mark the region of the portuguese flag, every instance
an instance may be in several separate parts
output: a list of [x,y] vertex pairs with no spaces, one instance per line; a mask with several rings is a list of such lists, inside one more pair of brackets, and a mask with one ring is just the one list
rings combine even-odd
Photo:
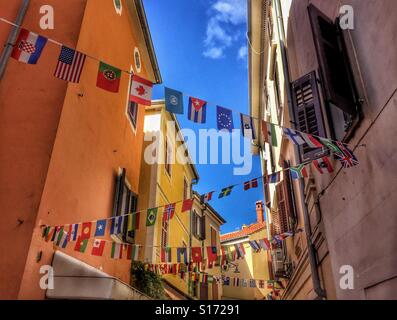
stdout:
[[121,70],[107,64],[103,62],[100,62],[97,80],[97,87],[101,88],[108,91],[117,93],[119,90],[120,81],[121,75]]

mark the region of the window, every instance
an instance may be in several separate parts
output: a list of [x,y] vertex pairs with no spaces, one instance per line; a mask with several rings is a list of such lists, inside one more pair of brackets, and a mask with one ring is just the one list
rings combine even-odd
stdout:
[[277,60],[275,61],[274,72],[274,77],[273,75],[274,82],[273,82],[275,94],[275,99],[277,111],[277,118],[279,125],[281,122],[281,118],[282,108],[281,103],[280,84],[279,73]]
[[169,142],[168,138],[166,138],[165,143],[165,169],[168,175],[171,176],[171,172],[172,154],[172,147]]
[[189,188],[188,183],[185,177],[184,179],[184,184],[183,188],[184,186],[183,193],[183,199],[185,200],[189,198],[190,198],[189,195]]
[[166,248],[168,244],[168,238],[169,224],[169,220],[167,219],[162,219],[161,239],[161,246],[164,248]]
[[194,236],[199,240],[205,240],[206,236],[205,231],[205,216],[199,216],[195,210],[193,211],[192,220],[192,231]]
[[128,117],[134,129],[136,129],[137,125],[138,111],[138,104],[135,102],[128,101],[128,107],[127,111]]
[[[136,212],[137,206],[137,195],[132,192],[129,184],[126,179],[126,169],[122,169],[120,174],[116,176],[114,199],[113,212],[113,216],[117,216],[124,215],[131,213]],[[128,224],[128,219],[124,219],[123,233],[118,237],[121,237],[123,241],[132,242],[135,234],[128,234],[127,230]]]
[[122,4],[121,0],[113,0],[113,3],[117,14],[120,15],[122,14]]
[[217,233],[216,229],[211,226],[210,228],[211,232],[211,245],[212,247],[216,247],[217,245]]
[[[320,72],[323,85],[324,93],[327,104],[330,108],[330,114],[336,107],[343,114],[344,124],[344,131],[347,132],[352,126],[353,121],[358,115],[359,103],[347,52],[341,28],[340,30],[338,19],[336,23],[331,20],[313,5],[308,6],[309,13],[313,36],[320,68]],[[338,139],[343,138],[337,136]]]
[[[293,101],[296,123],[295,123],[297,130],[317,136],[325,137],[326,136],[322,114],[322,112],[316,80],[316,74],[314,71],[298,79],[292,83]],[[300,147],[303,161],[313,158],[318,158],[323,151],[322,149],[312,149],[306,144]]]

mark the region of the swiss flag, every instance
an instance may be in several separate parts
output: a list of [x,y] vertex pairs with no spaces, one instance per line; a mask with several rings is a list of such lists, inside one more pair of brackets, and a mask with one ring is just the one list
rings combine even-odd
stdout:
[[152,93],[153,83],[147,80],[135,75],[133,75],[130,92],[130,101],[138,103],[138,104],[150,106],[151,105]]

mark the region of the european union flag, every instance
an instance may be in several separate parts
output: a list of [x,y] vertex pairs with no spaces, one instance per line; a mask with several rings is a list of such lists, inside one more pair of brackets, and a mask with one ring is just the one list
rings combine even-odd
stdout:
[[184,112],[183,99],[183,93],[176,90],[165,87],[165,100],[166,110],[169,112],[176,114],[183,114]]
[[233,122],[232,111],[228,109],[224,108],[220,106],[217,106],[217,124],[218,130],[226,130],[230,132],[233,130]]

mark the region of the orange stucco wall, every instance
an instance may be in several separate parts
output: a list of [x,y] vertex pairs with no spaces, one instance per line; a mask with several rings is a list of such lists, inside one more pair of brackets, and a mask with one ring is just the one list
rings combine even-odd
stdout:
[[[67,86],[65,82],[54,80],[53,73],[59,49],[57,46],[48,43],[37,66],[20,63],[11,58],[8,63],[6,71],[0,82],[0,123],[0,205],[1,209],[0,222],[0,251],[2,255],[0,262],[0,298],[16,298],[18,293],[33,229],[36,223],[36,217],[44,185]],[[86,0],[32,0],[23,24],[26,28],[49,37],[53,37],[71,46],[75,45],[77,41]],[[54,7],[56,16],[55,30],[41,30],[39,26],[39,8],[45,4],[49,4]],[[17,0],[0,1],[0,16],[13,21],[17,14],[21,1]],[[0,21],[0,45],[1,51],[7,40],[11,26]],[[24,220],[23,224],[19,224],[17,219]]]
[[[11,167],[0,181],[2,186],[1,201],[6,201],[7,215],[2,217],[6,223],[1,224],[6,236],[7,242],[0,241],[3,251],[18,250],[16,257],[0,264],[3,271],[17,266],[18,271],[12,276],[2,271],[0,278],[0,295],[5,298],[42,299],[46,292],[39,288],[40,266],[50,264],[55,248],[41,239],[41,224],[61,225],[111,217],[114,193],[114,179],[119,167],[126,168],[127,178],[133,192],[138,193],[143,133],[144,110],[139,106],[137,129],[133,129],[126,115],[126,108],[129,80],[127,73],[122,75],[119,94],[110,93],[96,87],[98,61],[87,59],[79,84],[66,84],[52,76],[60,49],[49,44],[38,66],[25,66],[12,61],[5,77],[0,83],[0,102],[5,103],[9,122],[8,132],[0,131],[8,145],[1,145],[1,157],[5,159],[8,149],[14,153],[6,156]],[[112,1],[102,0],[47,1],[46,4],[54,3],[56,17],[54,30],[42,33],[125,70],[134,65],[133,54],[135,45],[141,50],[142,66],[141,76],[148,78],[147,69],[152,74],[138,20],[134,14],[130,17],[124,0],[122,16],[116,14]],[[130,260],[110,260],[110,247],[105,252],[104,257],[90,256],[92,241],[85,254],[73,252],[74,242],[68,245],[67,253],[124,281],[129,282]],[[38,32],[38,8],[42,1],[34,1],[28,12],[27,26]],[[18,228],[15,219],[25,214],[28,221]],[[22,117],[20,130],[11,127],[17,117]],[[2,27],[0,34],[0,41],[4,41],[6,35]],[[15,90],[12,83],[17,81],[24,83]],[[36,263],[37,254],[42,251],[42,260]],[[16,139],[24,144],[15,150]],[[37,122],[31,124],[30,112]],[[13,130],[18,131],[13,138],[9,137]],[[16,7],[10,14],[10,18],[15,15]],[[18,98],[23,91],[22,103]],[[19,191],[26,188],[24,196]],[[39,76],[40,81],[35,81],[35,76]],[[12,162],[18,158],[20,163]],[[15,106],[24,106],[23,110]],[[32,94],[34,99],[28,97]]]

